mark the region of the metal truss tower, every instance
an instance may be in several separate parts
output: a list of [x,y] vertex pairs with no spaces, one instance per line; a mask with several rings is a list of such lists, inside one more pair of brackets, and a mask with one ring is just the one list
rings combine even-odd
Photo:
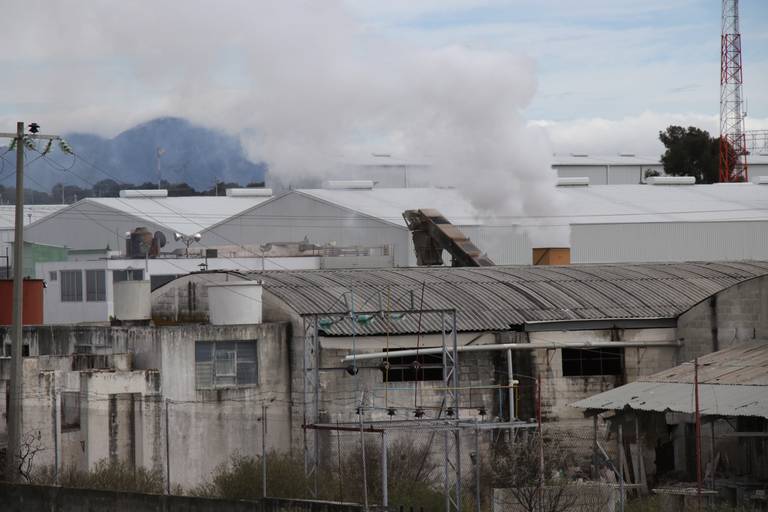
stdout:
[[742,89],[743,79],[741,40],[739,25],[739,0],[722,0],[721,42],[720,137],[719,164],[719,176],[721,182],[748,181],[747,149],[745,132]]

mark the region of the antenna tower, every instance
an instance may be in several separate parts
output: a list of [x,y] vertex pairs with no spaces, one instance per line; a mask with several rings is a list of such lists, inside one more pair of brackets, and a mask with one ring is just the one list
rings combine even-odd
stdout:
[[743,80],[741,37],[739,26],[739,0],[722,0],[721,42],[720,137],[719,162],[719,172],[720,182],[748,181],[747,150],[744,119],[742,86]]

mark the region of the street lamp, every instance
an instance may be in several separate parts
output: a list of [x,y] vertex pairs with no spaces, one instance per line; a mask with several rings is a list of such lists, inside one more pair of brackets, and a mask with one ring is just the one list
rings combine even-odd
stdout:
[[174,235],[174,241],[181,241],[185,244],[186,248],[185,253],[185,257],[188,258],[189,256],[189,247],[192,243],[201,241],[202,236],[200,233],[196,233],[190,236],[175,232]]

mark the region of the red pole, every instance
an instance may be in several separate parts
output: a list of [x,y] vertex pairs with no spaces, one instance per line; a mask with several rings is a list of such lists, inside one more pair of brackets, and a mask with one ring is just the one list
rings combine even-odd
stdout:
[[699,393],[698,370],[698,359],[695,357],[694,364],[694,383],[695,405],[695,419],[696,463],[697,491],[697,509],[700,509],[701,505],[702,478],[701,463],[701,426],[700,403]]

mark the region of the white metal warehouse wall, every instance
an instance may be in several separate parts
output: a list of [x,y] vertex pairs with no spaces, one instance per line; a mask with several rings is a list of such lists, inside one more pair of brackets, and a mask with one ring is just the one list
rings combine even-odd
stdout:
[[676,261],[721,261],[750,259],[763,260],[768,259],[768,221],[724,221],[720,222],[680,222],[574,225],[571,232],[572,250],[572,262],[577,263]]

